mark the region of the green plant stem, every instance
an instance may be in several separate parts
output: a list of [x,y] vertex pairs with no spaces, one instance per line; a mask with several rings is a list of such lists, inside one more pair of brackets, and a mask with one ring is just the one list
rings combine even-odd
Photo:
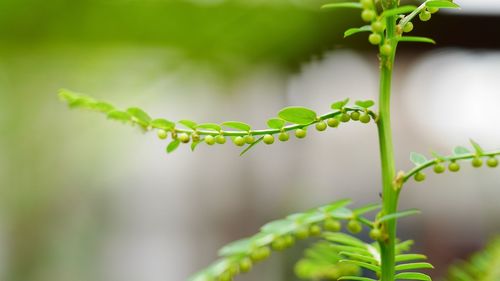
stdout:
[[[394,16],[386,18],[387,31],[385,41],[392,45],[392,53],[388,56],[381,58],[380,81],[379,106],[378,132],[382,173],[382,195],[383,207],[382,212],[385,215],[397,212],[398,192],[393,186],[393,181],[395,177],[395,167],[390,114],[390,104],[391,90],[392,72],[397,42],[395,35],[396,20]],[[388,238],[380,242],[382,267],[381,280],[386,281],[394,281],[395,271],[395,264],[396,224],[396,219],[385,222],[384,227]]]

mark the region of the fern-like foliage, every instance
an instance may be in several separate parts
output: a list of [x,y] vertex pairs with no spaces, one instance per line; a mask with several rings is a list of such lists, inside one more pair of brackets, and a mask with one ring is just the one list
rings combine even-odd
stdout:
[[500,280],[500,237],[497,237],[488,244],[485,249],[473,255],[469,261],[461,261],[456,263],[450,267],[449,274],[445,281],[496,281]]

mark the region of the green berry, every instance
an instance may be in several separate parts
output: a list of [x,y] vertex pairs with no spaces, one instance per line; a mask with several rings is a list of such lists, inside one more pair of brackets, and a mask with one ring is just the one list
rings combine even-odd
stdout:
[[303,227],[296,230],[295,235],[297,239],[307,239],[309,236],[309,229],[307,227]]
[[329,218],[330,219],[326,219],[323,226],[325,230],[337,232],[341,230],[341,223],[337,220]]
[[269,247],[262,247],[255,250],[251,253],[250,257],[254,262],[256,261],[260,261],[264,260],[270,256],[271,251]]
[[241,272],[245,273],[250,271],[252,269],[253,263],[251,259],[249,258],[244,258],[240,261],[239,265]]
[[345,123],[350,121],[350,115],[346,113],[343,113],[340,117],[340,121]]
[[439,163],[435,165],[434,168],[433,167],[435,173],[440,174],[444,172],[445,170],[445,166],[441,164],[439,164]]
[[377,45],[381,43],[382,39],[381,35],[377,33],[372,33],[371,35],[370,33],[368,40],[369,38],[369,42],[373,45]]
[[487,160],[487,164],[489,167],[494,168],[498,166],[498,160],[496,158],[492,156],[493,157],[491,157]]
[[264,136],[263,141],[264,143],[269,145],[274,143],[274,137],[272,135],[268,134],[267,134],[265,135]]
[[357,111],[355,111],[350,114],[350,118],[355,121],[358,121],[360,117],[360,113]]
[[482,166],[483,162],[481,158],[477,156],[472,160],[472,166],[476,168],[478,168]]
[[426,179],[426,175],[425,174],[421,172],[417,172],[414,177],[415,181],[420,182],[424,181]]
[[420,20],[426,22],[424,21],[429,21],[431,18],[431,13],[425,10],[423,11],[419,14],[419,16]]
[[329,118],[327,121],[327,125],[334,128],[338,127],[340,122],[339,121],[338,119],[334,118]]
[[439,10],[439,8],[435,7],[431,7],[426,9],[432,14],[437,13]]
[[365,124],[370,122],[371,117],[370,116],[368,113],[364,113],[366,114],[361,115],[359,120],[361,121],[359,122],[365,123]]
[[403,29],[404,32],[407,33],[411,32],[413,30],[414,26],[412,22],[407,22],[409,23],[406,23]]
[[283,237],[285,238],[284,239],[286,246],[286,247],[290,247],[294,245],[295,243],[295,238],[291,235],[287,235]]
[[316,224],[314,224],[310,226],[309,231],[310,235],[313,236],[318,236],[320,235],[322,230],[321,231],[321,227]]
[[224,144],[226,142],[226,138],[224,136],[220,135],[218,135],[215,139],[218,144]]
[[273,250],[278,251],[284,250],[286,247],[286,242],[284,238],[280,237],[278,237],[272,242],[271,246]]
[[161,129],[157,131],[157,134],[158,138],[163,140],[167,138],[168,136],[168,135],[167,131],[166,131],[162,129]]
[[380,240],[382,236],[382,232],[381,230],[377,228],[373,228],[369,233],[370,238],[374,240],[374,241],[378,241]]
[[198,133],[195,132],[191,134],[191,138],[193,141],[194,142],[198,142],[200,141],[200,137]]
[[455,162],[451,162],[448,167],[448,169],[452,172],[458,172],[460,170],[460,166],[459,164]]
[[300,139],[305,138],[307,134],[307,131],[303,129],[297,129],[295,132],[295,136]]
[[176,140],[178,136],[176,131],[174,129],[173,131],[172,129],[171,134],[172,139]]
[[188,143],[190,140],[190,136],[188,134],[184,133],[180,133],[178,136],[178,139],[183,143]]
[[239,146],[243,146],[245,143],[245,139],[243,137],[239,136],[238,136],[234,138],[234,141],[235,145]]
[[361,0],[360,2],[362,6],[364,9],[368,9],[372,7],[373,5],[373,4],[372,0]]
[[288,141],[289,139],[289,134],[286,132],[281,132],[278,137],[279,140],[283,142]]
[[220,275],[218,280],[221,281],[231,281],[233,279],[231,273],[227,271],[225,272]]
[[362,11],[361,18],[366,22],[370,22],[375,19],[376,15],[375,11],[374,11],[370,9],[366,9]]
[[383,45],[380,48],[380,52],[383,56],[387,56],[391,55],[392,51],[392,46],[389,44],[387,43]]
[[347,225],[347,228],[351,233],[356,234],[362,231],[362,225],[358,221],[353,219],[354,220],[350,220]]
[[247,135],[245,138],[246,145],[247,144],[252,144],[255,140],[255,138],[251,135]]
[[210,145],[214,145],[215,143],[215,139],[212,135],[208,135],[206,136],[205,136],[204,140],[206,144]]
[[376,21],[371,24],[372,31],[376,33],[381,33],[384,29],[384,24],[380,21]]
[[316,126],[316,130],[321,131],[322,131],[326,130],[327,126],[327,124],[323,121],[318,121],[320,122],[316,123],[315,128]]

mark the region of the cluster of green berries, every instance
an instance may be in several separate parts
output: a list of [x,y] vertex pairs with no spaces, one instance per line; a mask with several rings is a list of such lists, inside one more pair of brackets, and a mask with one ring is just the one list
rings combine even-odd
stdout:
[[385,41],[383,35],[385,28],[384,22],[377,17],[377,13],[376,8],[373,0],[361,0],[360,2],[362,6],[363,10],[361,14],[362,20],[368,23],[370,23],[372,32],[369,36],[368,40],[371,44],[379,46],[380,55],[387,56],[391,55],[393,48],[390,43]]
[[420,20],[426,22],[424,21],[429,21],[431,18],[431,14],[433,14],[439,11],[439,8],[426,8],[422,10],[419,15]]
[[[445,172],[446,168],[444,164],[440,161],[434,165],[433,170],[436,174],[440,174]],[[498,167],[499,163],[498,159],[494,156],[491,156],[487,159],[486,164],[487,166],[493,168]],[[476,156],[471,160],[471,164],[474,168],[478,168],[483,166],[483,160],[480,156]],[[453,159],[448,165],[448,170],[451,172],[458,172],[460,169],[460,165]],[[420,171],[414,175],[414,179],[418,182],[424,181],[426,179],[426,175]]]

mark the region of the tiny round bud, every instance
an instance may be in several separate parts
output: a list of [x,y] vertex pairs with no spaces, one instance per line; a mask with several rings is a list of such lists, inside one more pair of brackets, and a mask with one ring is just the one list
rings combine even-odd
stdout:
[[403,29],[404,32],[407,33],[411,32],[413,30],[414,26],[412,22],[407,22],[409,23],[406,23]]
[[250,254],[250,259],[251,257],[252,261],[260,261],[264,260],[270,256],[271,251],[269,247],[262,247],[255,250]]
[[362,6],[364,9],[368,9],[372,7],[373,5],[373,4],[372,0],[361,0],[360,2]]
[[366,9],[362,11],[361,18],[366,22],[370,22],[375,19],[376,15],[375,11],[374,11],[370,9]]
[[338,127],[340,122],[339,121],[337,118],[329,118],[327,121],[328,126],[335,128]]
[[245,138],[241,137],[242,136],[238,136],[234,138],[234,141],[235,145],[239,146],[243,146],[245,143]]
[[192,138],[193,142],[198,142],[200,141],[200,137],[198,133],[194,132],[191,134],[191,140]]
[[159,129],[157,132],[157,134],[158,138],[163,140],[167,138],[168,136],[168,135],[167,131],[163,130],[164,129]]
[[286,242],[283,237],[279,237],[275,239],[271,244],[272,249],[276,251],[280,251],[285,249],[286,247]]
[[357,111],[355,111],[350,114],[350,118],[355,121],[358,121],[360,118],[360,113]]
[[392,46],[389,44],[387,43],[383,45],[380,48],[380,53],[384,56],[390,56],[392,52]]
[[483,162],[481,158],[477,156],[471,161],[473,162],[471,162],[473,167],[478,168],[482,166]]
[[284,235],[285,244],[286,242],[286,247],[290,247],[294,245],[295,243],[295,238],[291,235],[286,235],[285,237]]
[[374,240],[375,241],[380,241],[382,237],[382,232],[381,230],[377,228],[373,228],[369,233],[370,238]]
[[307,131],[303,129],[297,129],[295,132],[295,136],[300,139],[305,138],[307,134]]
[[437,13],[439,10],[439,8],[435,7],[431,7],[426,9],[432,14]]
[[320,122],[316,123],[315,128],[316,126],[316,130],[321,131],[322,131],[326,130],[327,126],[327,124],[323,121],[318,121]]
[[283,142],[288,141],[289,139],[289,134],[286,132],[281,132],[278,137],[279,140]]
[[420,182],[424,181],[426,179],[426,175],[425,174],[421,172],[417,172],[414,177],[415,181]]
[[178,133],[178,139],[183,143],[188,143],[190,140],[190,136],[188,134],[184,133],[180,133],[179,135]]
[[215,143],[215,139],[212,135],[208,135],[206,136],[205,136],[204,140],[206,144],[210,145],[214,145]]
[[271,134],[267,134],[265,135],[264,136],[263,141],[264,143],[269,145],[274,143],[274,136],[270,135]]
[[367,113],[366,113],[360,116],[360,122],[365,123],[365,124],[370,122],[371,118],[369,114]]
[[424,21],[429,21],[431,18],[431,13],[425,10],[423,11],[419,14],[419,16],[420,20],[426,22]]
[[305,239],[309,237],[309,229],[305,227],[303,227],[296,230],[295,235],[297,239]]
[[174,130],[172,130],[171,133],[172,140],[173,138],[174,140],[177,139],[178,136],[176,131]]
[[310,226],[309,231],[310,235],[313,236],[318,236],[320,235],[322,230],[321,231],[321,227],[316,224],[314,224]]
[[453,161],[453,162],[450,163],[448,167],[448,169],[452,172],[458,172],[460,169],[460,165],[457,163]]
[[445,170],[445,166],[439,163],[437,164],[435,164],[433,169],[435,173],[440,174],[444,172]]
[[361,232],[362,228],[361,222],[360,224],[357,220],[352,219],[352,220],[349,221],[347,225],[347,228],[351,233],[356,234],[360,232]]
[[346,113],[343,113],[340,117],[340,121],[345,123],[350,121],[350,115]]
[[377,33],[372,33],[371,35],[370,33],[368,40],[369,38],[369,42],[373,45],[377,45],[381,43],[382,39],[381,35]]
[[337,220],[330,218],[328,219],[326,219],[323,226],[325,230],[337,232],[341,230],[341,223]]
[[487,160],[487,165],[492,168],[494,168],[498,166],[498,160],[493,156],[491,157]]
[[228,271],[225,272],[220,275],[218,280],[221,281],[232,281],[233,278],[232,277],[231,273]]
[[384,24],[380,21],[376,21],[371,24],[372,31],[376,33],[381,33],[384,29]]
[[251,135],[247,135],[245,138],[245,142],[248,144],[252,144],[255,140],[255,138]]
[[224,144],[226,142],[226,138],[222,135],[217,135],[215,139],[218,144]]
[[239,265],[241,272],[245,273],[250,271],[252,268],[253,264],[251,259],[246,257],[247,258],[243,258],[240,262]]

